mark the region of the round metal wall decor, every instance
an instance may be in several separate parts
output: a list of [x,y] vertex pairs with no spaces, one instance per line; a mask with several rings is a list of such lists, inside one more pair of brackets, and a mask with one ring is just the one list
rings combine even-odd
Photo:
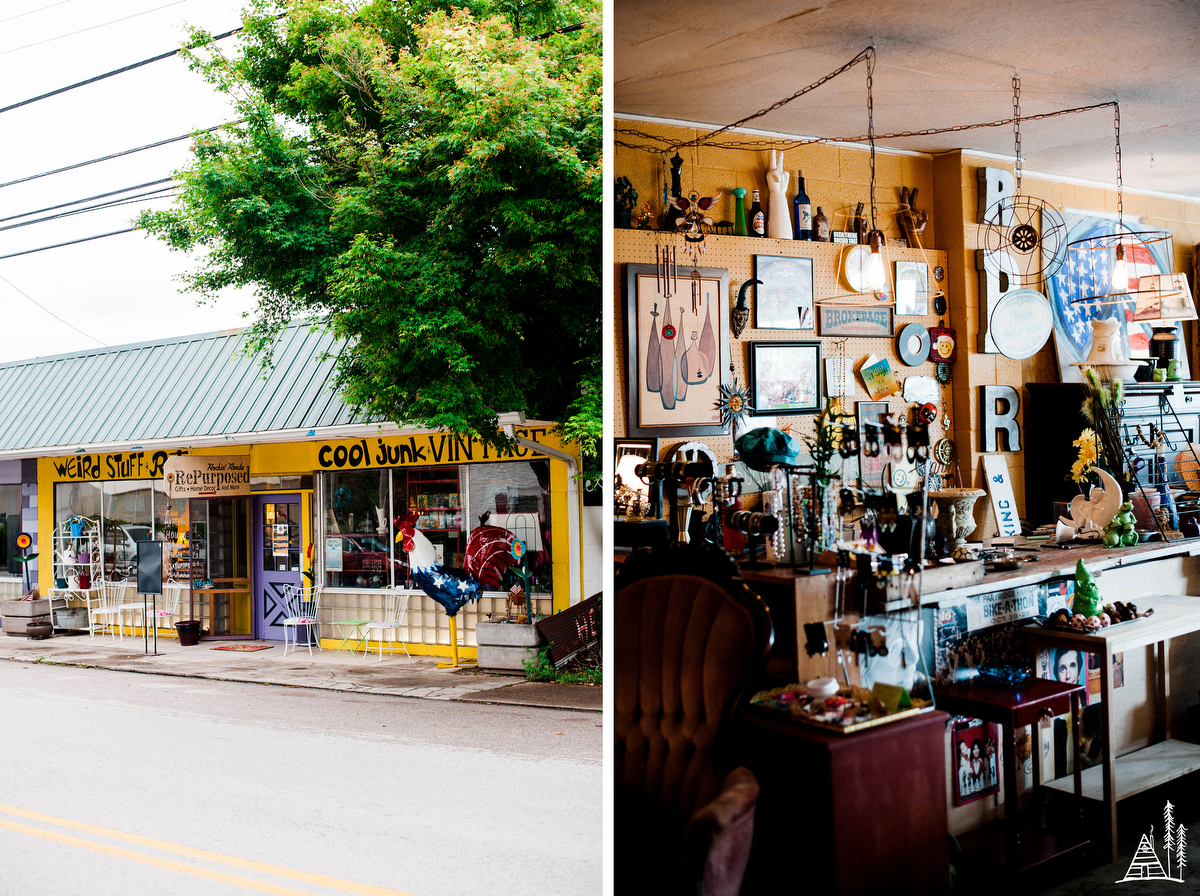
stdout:
[[928,330],[919,323],[909,323],[903,327],[897,338],[897,352],[902,362],[908,366],[915,368],[929,359],[931,340]]
[[933,270],[933,274],[935,281],[940,282],[944,279],[945,275],[945,269],[940,265],[936,265]]
[[996,305],[992,313],[989,332],[998,350],[1008,358],[1022,360],[1033,356],[1044,346],[1053,329],[1053,312],[1047,299],[1038,291],[1031,289],[1018,289],[1005,294]]
[[[1067,229],[1061,213],[1048,203],[1032,197],[1016,196],[998,200],[987,208],[984,218],[983,248],[989,252],[1005,252],[1011,254],[1016,261],[1021,286],[1037,285],[1041,279],[1052,277],[1063,263],[1066,254],[1061,252]],[[999,223],[1002,214],[1011,216],[1011,226],[1003,226]]]

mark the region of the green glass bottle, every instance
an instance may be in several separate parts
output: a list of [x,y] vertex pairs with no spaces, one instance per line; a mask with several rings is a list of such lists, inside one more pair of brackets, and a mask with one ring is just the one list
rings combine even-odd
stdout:
[[743,236],[748,236],[744,200],[747,190],[740,187],[732,188],[732,193],[735,198],[734,235]]

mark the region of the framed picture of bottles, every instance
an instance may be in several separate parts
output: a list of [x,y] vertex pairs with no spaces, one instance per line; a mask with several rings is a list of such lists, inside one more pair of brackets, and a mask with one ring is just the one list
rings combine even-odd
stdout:
[[717,405],[722,385],[729,386],[728,270],[711,268],[683,269],[677,274],[652,264],[625,264],[626,347],[632,363],[627,382],[627,435],[664,437],[725,434],[728,430],[721,422]]

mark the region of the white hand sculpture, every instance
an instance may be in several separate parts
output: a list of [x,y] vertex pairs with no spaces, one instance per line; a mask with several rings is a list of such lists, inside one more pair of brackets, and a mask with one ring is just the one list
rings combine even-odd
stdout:
[[770,153],[770,167],[766,176],[769,189],[767,235],[771,238],[792,240],[794,235],[786,192],[791,175],[783,167],[783,152],[772,149]]

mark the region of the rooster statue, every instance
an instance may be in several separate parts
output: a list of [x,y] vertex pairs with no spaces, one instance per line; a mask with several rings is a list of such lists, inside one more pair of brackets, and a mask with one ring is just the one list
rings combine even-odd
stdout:
[[453,663],[438,666],[458,666],[456,615],[465,604],[480,599],[485,585],[500,588],[504,573],[511,561],[511,546],[514,536],[505,529],[492,526],[477,526],[468,540],[466,555],[466,569],[449,566],[438,562],[435,547],[416,526],[417,514],[409,513],[397,526],[397,538],[407,553],[412,581],[429,597],[444,607],[450,620],[450,642],[453,653]]

